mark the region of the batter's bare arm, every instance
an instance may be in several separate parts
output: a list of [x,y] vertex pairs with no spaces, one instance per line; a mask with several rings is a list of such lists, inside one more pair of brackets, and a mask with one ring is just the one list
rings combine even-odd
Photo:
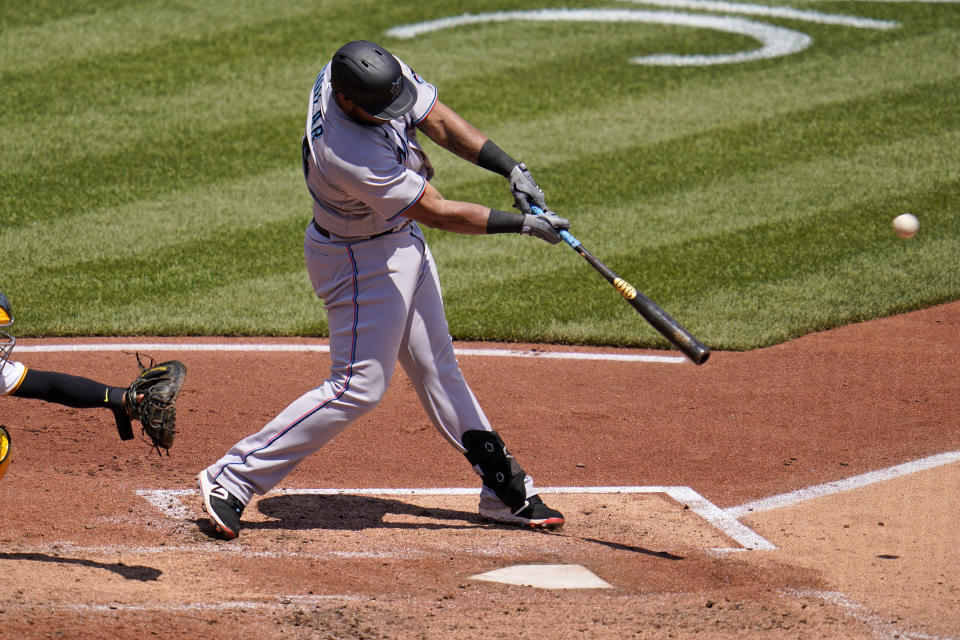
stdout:
[[471,124],[450,108],[438,100],[427,117],[417,125],[433,142],[462,158],[477,165],[479,155],[482,147],[489,139]]
[[420,199],[405,212],[404,216],[430,227],[465,234],[517,233],[534,236],[554,245],[560,242],[559,230],[569,228],[569,221],[552,213],[546,213],[539,215],[519,214],[492,209],[478,204],[444,199],[434,187],[428,182]]
[[525,214],[531,214],[530,204],[534,205],[544,211],[550,211],[545,202],[543,193],[534,180],[526,165],[514,159],[491,140],[449,107],[438,100],[429,115],[418,124],[419,129],[440,146],[464,159],[481,167],[501,175],[509,180],[511,191],[515,199],[517,208]]
[[404,216],[430,227],[463,234],[485,234],[490,212],[489,208],[478,204],[444,199],[440,194],[428,181],[420,199],[404,212]]

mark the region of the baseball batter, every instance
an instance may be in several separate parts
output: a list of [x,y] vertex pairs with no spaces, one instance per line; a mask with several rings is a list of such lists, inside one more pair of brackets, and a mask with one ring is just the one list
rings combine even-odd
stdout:
[[[569,222],[549,211],[529,171],[438,99],[436,89],[380,45],[356,40],[341,47],[318,76],[310,92],[302,151],[303,172],[313,204],[313,218],[305,232],[304,249],[307,270],[317,296],[322,299],[329,323],[331,374],[321,385],[303,394],[258,432],[238,442],[225,456],[197,475],[203,505],[217,534],[229,539],[238,536],[243,509],[253,495],[267,492],[310,455],[379,403],[388,388],[395,364],[399,359],[437,431],[465,456],[482,479],[479,513],[487,520],[535,528],[563,526],[564,516],[541,501],[531,477],[524,472],[492,427],[460,372],[445,316],[436,266],[419,224],[464,234],[519,233],[536,236],[552,244],[560,243],[559,230],[569,228]],[[417,138],[418,130],[454,154],[508,178],[520,213],[500,211],[477,204],[445,200],[430,183],[434,171]],[[546,212],[539,216],[530,214],[531,202]]]

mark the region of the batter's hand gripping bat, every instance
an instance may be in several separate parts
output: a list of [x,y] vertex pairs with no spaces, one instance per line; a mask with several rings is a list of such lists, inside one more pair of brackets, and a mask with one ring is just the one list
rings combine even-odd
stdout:
[[[567,230],[559,230],[559,236],[603,276],[638,313],[654,328],[693,362],[698,366],[706,362],[710,354],[709,349],[653,301],[646,297],[628,282],[620,277],[593,255]],[[544,212],[538,207],[532,205],[531,211],[538,216]]]

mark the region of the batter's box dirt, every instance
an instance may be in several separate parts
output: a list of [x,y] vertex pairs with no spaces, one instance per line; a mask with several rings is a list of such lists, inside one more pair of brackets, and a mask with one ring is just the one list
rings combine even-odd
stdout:
[[[614,553],[643,554],[665,558],[680,558],[689,551],[744,548],[717,524],[702,516],[702,504],[691,505],[673,495],[681,490],[705,503],[691,490],[680,488],[638,488],[622,493],[545,492],[547,502],[564,513],[567,521],[564,529],[552,532],[525,531],[484,521],[477,513],[478,495],[468,490],[450,490],[453,494],[370,495],[297,490],[275,492],[252,500],[243,513],[241,537],[225,545],[240,552],[262,554],[306,554],[316,557],[352,557],[407,558],[432,555],[469,553],[476,556],[524,558],[561,556],[567,560],[585,560]],[[198,530],[209,536],[213,533],[201,517],[196,492],[144,492],[140,494],[174,520],[198,522]]]

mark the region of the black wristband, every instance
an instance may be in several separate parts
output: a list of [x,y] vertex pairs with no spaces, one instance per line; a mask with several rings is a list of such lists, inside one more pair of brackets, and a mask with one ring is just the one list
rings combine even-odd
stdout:
[[489,139],[482,146],[477,159],[477,166],[499,174],[508,178],[512,170],[519,163],[510,156]]
[[524,215],[493,209],[491,209],[486,227],[486,234],[511,233],[520,233],[523,225]]

